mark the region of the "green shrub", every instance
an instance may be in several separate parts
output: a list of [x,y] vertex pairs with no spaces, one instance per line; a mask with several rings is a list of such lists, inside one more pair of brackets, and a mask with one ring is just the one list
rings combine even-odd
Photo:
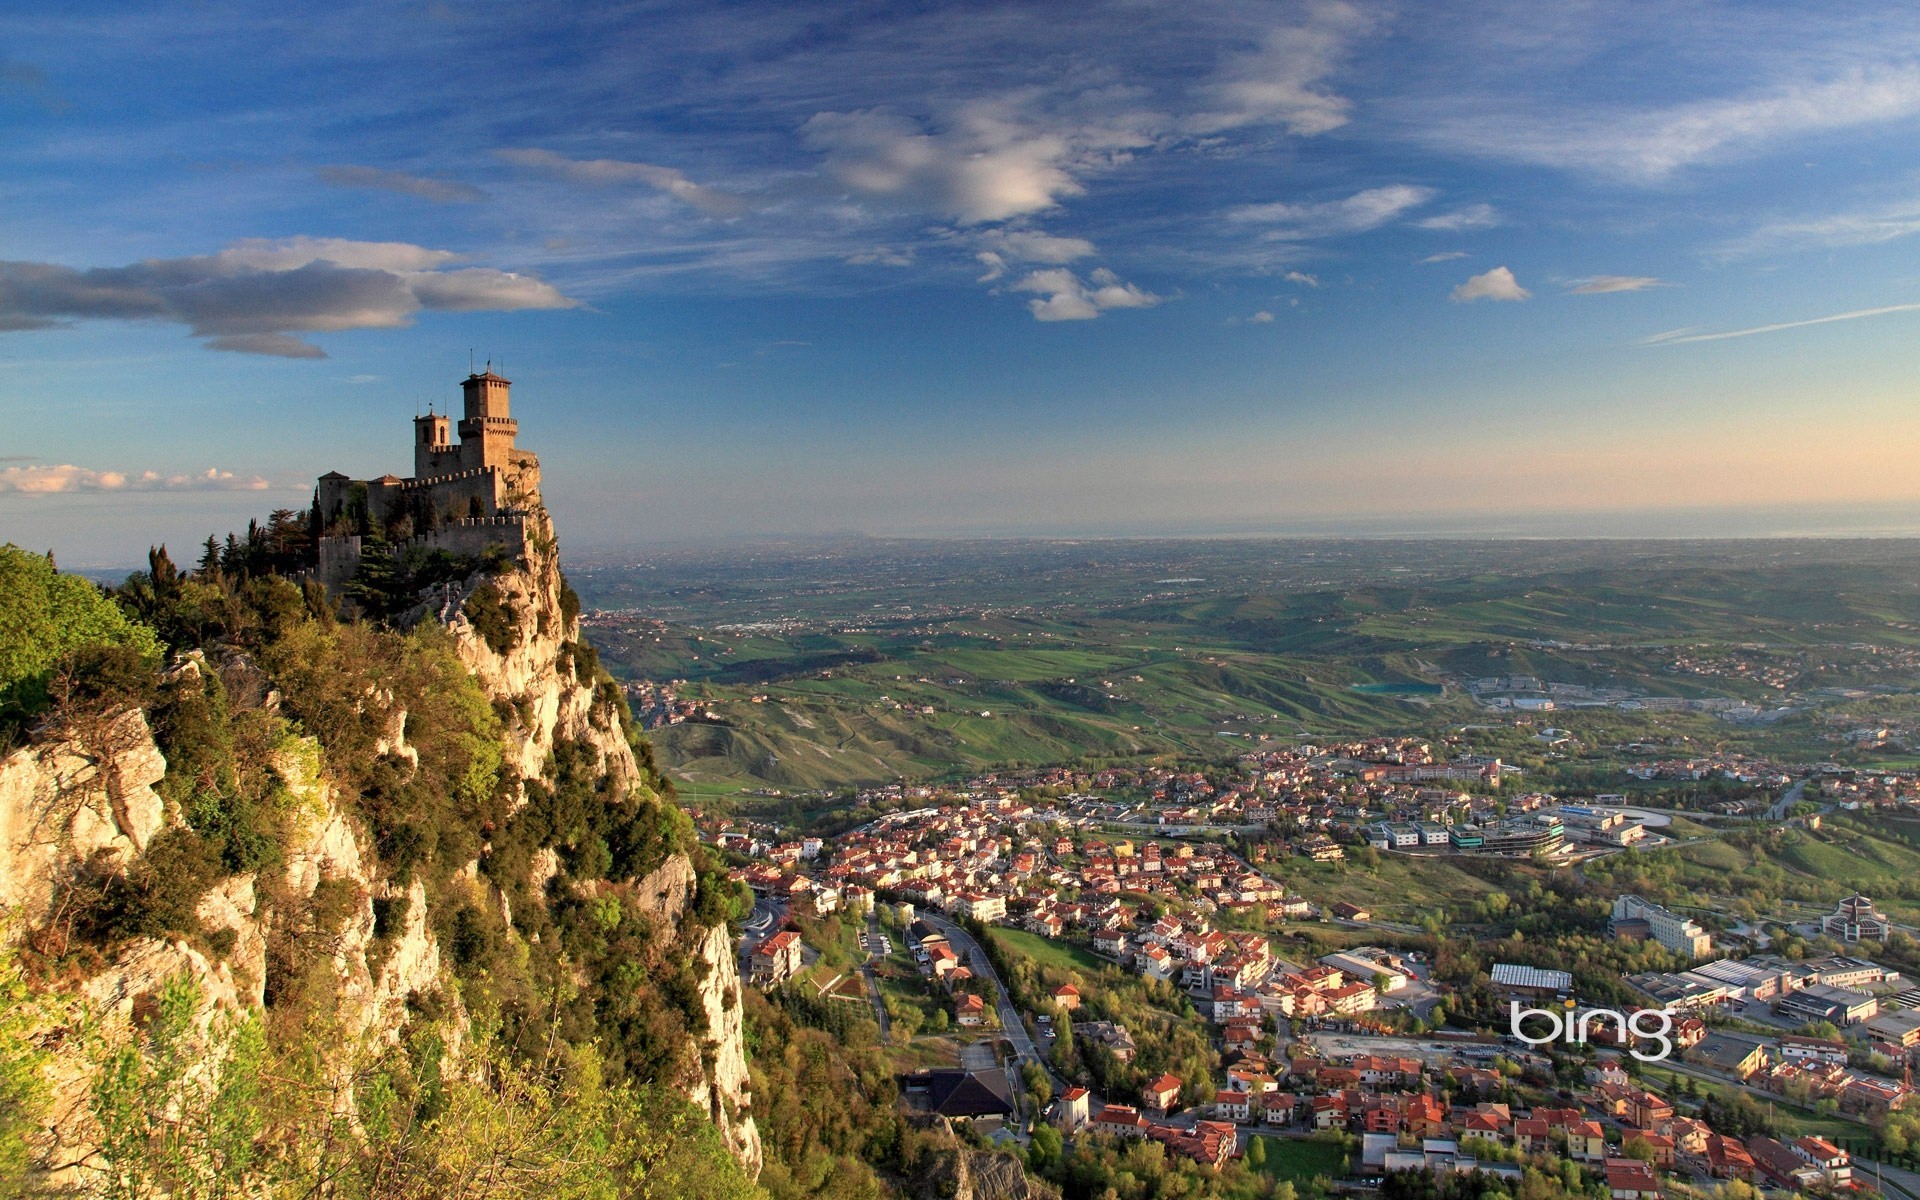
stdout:
[[495,584],[488,582],[479,586],[467,598],[462,607],[463,612],[477,633],[496,654],[505,655],[514,648],[518,640],[516,615]]

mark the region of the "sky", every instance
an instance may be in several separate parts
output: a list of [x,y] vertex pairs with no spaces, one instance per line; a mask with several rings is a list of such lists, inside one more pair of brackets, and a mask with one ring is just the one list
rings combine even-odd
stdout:
[[471,360],[512,377],[521,444],[538,453],[563,542],[578,549],[818,531],[910,535],[1412,532],[1549,534],[1920,533],[1920,7],[1895,3],[1076,1],[1069,3],[492,3],[36,5],[0,0],[0,536],[82,566],[118,566],[307,500],[317,474],[407,472],[414,412],[455,405]]

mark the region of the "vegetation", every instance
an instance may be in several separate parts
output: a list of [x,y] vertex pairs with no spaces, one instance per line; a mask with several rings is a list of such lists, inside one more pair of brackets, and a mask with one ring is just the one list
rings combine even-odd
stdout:
[[[212,1017],[187,979],[174,979],[136,1017],[135,1040],[96,1045],[92,1116],[100,1131],[98,1195],[120,1198],[311,1195],[639,1197],[755,1195],[709,1121],[674,1090],[696,1070],[707,1029],[700,948],[708,930],[743,916],[749,902],[704,853],[645,755],[640,775],[610,769],[596,748],[562,738],[537,777],[518,778],[503,753],[514,707],[491,702],[434,621],[402,631],[384,622],[427,574],[470,571],[470,563],[402,563],[404,582],[380,605],[361,594],[361,620],[343,620],[322,594],[279,577],[275,525],[210,547],[197,570],[180,572],[162,550],[112,595],[9,546],[0,557],[0,643],[9,712],[106,754],[140,730],[121,718],[141,707],[168,766],[157,790],[174,820],[130,864],[102,855],[55,880],[52,916],[23,934],[23,958],[0,957],[0,1179],[14,1182],[46,1096],[42,1034],[63,988],[135,938],[184,939],[216,962],[235,952],[235,931],[204,926],[198,908],[209,889],[238,874],[253,880],[265,934],[264,1010]],[[411,996],[403,1044],[389,1049],[339,1025],[337,964],[353,922],[372,909],[374,970],[408,924],[416,886],[448,969],[449,992]],[[328,795],[372,839],[369,887],[332,875],[299,888],[277,867],[314,826]],[[666,922],[639,882],[676,854],[690,858],[696,878],[688,911]],[[577,647],[572,662],[596,677],[589,649]],[[535,873],[550,851],[555,873]]]

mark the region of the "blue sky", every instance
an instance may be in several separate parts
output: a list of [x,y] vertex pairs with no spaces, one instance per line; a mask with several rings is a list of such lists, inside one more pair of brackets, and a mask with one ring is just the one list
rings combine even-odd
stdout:
[[189,541],[304,497],[318,472],[404,470],[413,409],[454,400],[470,347],[512,376],[523,443],[541,453],[563,535],[576,547],[762,533],[1129,533],[1368,529],[1528,532],[1920,529],[1920,355],[1920,11],[1901,4],[1079,2],[1056,4],[338,4],[320,13],[230,4],[0,8],[0,537],[97,565],[131,562],[150,540]]

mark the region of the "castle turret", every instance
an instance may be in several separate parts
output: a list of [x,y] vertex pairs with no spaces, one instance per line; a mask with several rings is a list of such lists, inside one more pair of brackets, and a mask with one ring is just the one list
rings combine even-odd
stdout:
[[517,433],[517,423],[509,415],[510,381],[489,371],[471,375],[463,381],[464,415],[458,426],[462,465],[467,468],[506,467],[512,454]]
[[416,417],[415,458],[415,477],[422,478],[444,473],[442,465],[449,459],[441,457],[455,454],[455,448],[451,445],[449,433],[450,419],[447,415],[437,414],[430,409],[426,415]]

